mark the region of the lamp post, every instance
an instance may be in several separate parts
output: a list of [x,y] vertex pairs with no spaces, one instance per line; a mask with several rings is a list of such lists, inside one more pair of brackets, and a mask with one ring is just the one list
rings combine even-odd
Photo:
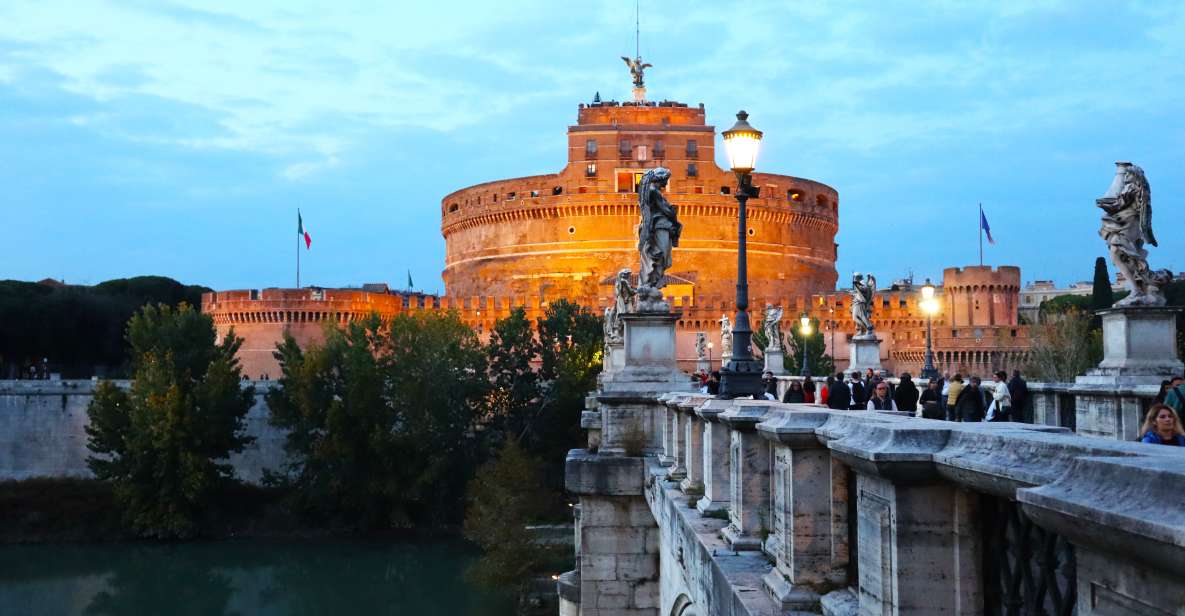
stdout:
[[934,379],[938,377],[938,371],[934,365],[933,361],[932,340],[932,316],[937,310],[937,301],[934,297],[935,292],[935,288],[927,277],[925,284],[921,289],[922,299],[920,306],[927,316],[926,344],[924,363],[920,376],[927,379]]
[[707,346],[709,353],[709,371],[713,364],[713,358],[712,353],[714,346],[714,342],[708,342]]
[[800,331],[803,337],[802,352],[802,363],[801,376],[808,378],[811,376],[809,363],[808,344],[808,337],[811,332],[811,325],[809,316],[804,312],[800,318]]
[[747,280],[746,211],[747,199],[759,197],[759,188],[752,185],[751,172],[755,169],[762,133],[751,126],[747,121],[748,114],[743,110],[737,113],[737,122],[722,135],[730,166],[738,181],[735,197],[738,202],[738,260],[736,294],[736,314],[733,329],[733,350],[730,360],[721,372],[720,397],[728,399],[749,396],[760,397],[763,391],[761,380],[762,364],[753,358],[751,346],[752,332],[747,311],[749,301]]

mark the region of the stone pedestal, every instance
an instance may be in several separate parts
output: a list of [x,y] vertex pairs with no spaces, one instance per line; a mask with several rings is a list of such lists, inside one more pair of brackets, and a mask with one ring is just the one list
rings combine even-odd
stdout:
[[863,373],[869,367],[878,372],[882,370],[880,346],[881,340],[875,337],[863,338],[856,337],[849,342],[850,363],[845,372],[858,372]]
[[1182,374],[1183,365],[1176,348],[1176,318],[1179,308],[1129,307],[1105,309],[1095,313],[1102,317],[1104,356],[1098,367],[1077,379],[1077,384],[1092,385],[1158,385],[1168,374]]
[[[675,326],[680,313],[656,312],[652,313],[630,313],[619,316],[624,323],[623,364],[620,370],[602,375],[597,398],[603,420],[601,451],[608,454],[641,453],[663,454],[674,448],[674,434],[664,428],[670,424],[668,409],[656,401],[659,395],[669,392],[692,392],[695,388],[690,376],[676,369],[675,342]],[[663,435],[669,435],[670,441],[665,443]]]
[[606,345],[608,354],[603,363],[604,368],[603,372],[611,373],[618,372],[625,366],[625,359],[624,342],[611,342]]
[[729,484],[731,471],[730,450],[730,436],[728,426],[720,422],[719,415],[731,407],[731,400],[710,399],[696,409],[697,416],[703,420],[703,454],[702,452],[704,494],[697,504],[697,510],[705,514],[723,511],[728,508],[730,495]]
[[756,426],[765,416],[772,401],[734,400],[731,408],[719,416],[719,420],[731,428],[730,455],[730,490],[729,525],[721,531],[723,537],[734,551],[760,550],[771,529],[772,522],[769,518],[768,504],[770,491],[770,445],[755,430]]
[[707,359],[701,358],[697,359],[696,366],[696,373],[710,373],[712,367],[710,361]]
[[767,590],[783,611],[810,610],[819,603],[821,594],[832,589],[842,587],[846,581],[848,560],[847,535],[846,478],[840,478],[842,492],[838,504],[833,492],[835,471],[831,454],[815,434],[815,430],[829,419],[830,413],[804,411],[784,414],[758,424],[757,431],[772,443],[773,452],[772,544],[768,550],[775,559],[776,567],[762,579]]
[[784,366],[784,351],[780,348],[766,348],[764,351],[764,370],[771,372],[775,375],[785,375],[787,372]]

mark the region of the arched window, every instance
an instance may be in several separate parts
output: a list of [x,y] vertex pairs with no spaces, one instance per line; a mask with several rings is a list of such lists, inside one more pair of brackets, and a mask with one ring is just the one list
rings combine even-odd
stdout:
[[826,207],[829,203],[827,197],[821,194],[816,196],[816,204],[820,206]]
[[792,202],[801,202],[803,199],[803,194],[800,190],[793,188],[787,191],[787,199]]
[[456,212],[459,208],[458,204],[454,203],[449,206],[448,211],[451,212]]

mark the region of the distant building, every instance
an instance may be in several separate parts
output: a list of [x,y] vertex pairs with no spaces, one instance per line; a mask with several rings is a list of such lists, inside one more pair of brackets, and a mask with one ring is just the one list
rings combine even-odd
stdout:
[[[1040,305],[1044,302],[1062,296],[1070,295],[1079,296],[1090,296],[1093,292],[1093,283],[1089,281],[1080,281],[1059,289],[1052,280],[1034,280],[1026,285],[1020,292],[1020,316],[1028,323],[1036,323],[1039,315]],[[1114,292],[1127,290],[1122,274],[1117,274],[1115,282],[1111,285]]]

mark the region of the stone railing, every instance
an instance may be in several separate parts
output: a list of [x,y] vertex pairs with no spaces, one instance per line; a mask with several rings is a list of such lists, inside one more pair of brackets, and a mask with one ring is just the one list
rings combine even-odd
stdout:
[[638,458],[574,449],[567,460],[567,488],[582,498],[576,570],[561,579],[562,614],[852,614],[1181,614],[1185,606],[1185,452],[1178,448],[1079,436],[1062,427],[1013,423],[951,423],[884,413],[828,410],[821,407],[750,400],[719,400],[687,392],[656,396],[649,407],[659,451]]

